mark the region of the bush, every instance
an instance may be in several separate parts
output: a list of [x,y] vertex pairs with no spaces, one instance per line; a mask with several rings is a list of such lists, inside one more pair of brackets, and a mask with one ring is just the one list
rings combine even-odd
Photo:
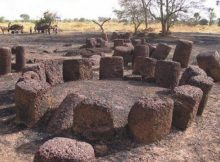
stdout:
[[209,21],[206,19],[201,19],[199,22],[200,25],[208,25]]

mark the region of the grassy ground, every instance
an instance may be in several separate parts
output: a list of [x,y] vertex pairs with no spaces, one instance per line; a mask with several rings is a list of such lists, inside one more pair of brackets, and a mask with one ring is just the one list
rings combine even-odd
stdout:
[[[59,29],[60,29],[63,31],[71,31],[90,32],[99,31],[99,27],[93,23],[91,22],[58,22]],[[199,25],[195,26],[191,26],[183,24],[178,24],[171,28],[172,33],[173,32],[189,32],[208,33],[220,33],[220,27],[216,25],[210,26],[203,26]],[[106,23],[105,28],[105,29],[107,32],[118,31],[133,31],[133,27],[131,24],[127,24],[114,22],[113,22]],[[28,23],[20,22],[18,23],[24,25],[24,30],[25,32],[29,32],[30,27],[34,28],[34,24],[32,23]],[[154,23],[149,25],[149,27],[153,28],[155,32],[159,32],[161,29],[160,24],[158,23]],[[0,23],[0,26],[7,26],[7,23]],[[142,25],[140,29],[144,29],[144,25]]]

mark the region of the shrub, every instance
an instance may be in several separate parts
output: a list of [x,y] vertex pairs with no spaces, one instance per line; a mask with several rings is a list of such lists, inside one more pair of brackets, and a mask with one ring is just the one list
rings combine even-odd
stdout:
[[208,25],[209,21],[206,19],[201,19],[199,22],[200,25]]

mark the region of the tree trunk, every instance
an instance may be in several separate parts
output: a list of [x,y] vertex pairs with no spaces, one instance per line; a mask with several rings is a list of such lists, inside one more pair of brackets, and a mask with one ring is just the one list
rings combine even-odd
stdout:
[[146,4],[144,0],[141,0],[142,2],[144,13],[145,25],[145,29],[148,29],[148,13]]

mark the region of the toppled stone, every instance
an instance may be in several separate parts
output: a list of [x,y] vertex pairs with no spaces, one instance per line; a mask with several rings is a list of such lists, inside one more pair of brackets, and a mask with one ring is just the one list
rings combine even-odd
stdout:
[[174,108],[172,125],[178,129],[182,130],[186,130],[190,125],[196,116],[198,110],[199,104],[202,98],[203,94],[202,90],[196,87],[195,87],[188,85],[185,85],[177,87],[173,90],[172,98],[174,99]]
[[155,76],[155,71],[156,63],[157,61],[155,59],[147,57],[136,57],[134,61],[133,72],[133,74],[140,75],[144,77],[145,78],[154,78]]
[[156,59],[159,60],[165,60],[168,56],[172,48],[169,46],[165,44],[160,44],[162,43],[158,44],[156,48],[152,54],[151,57]]
[[123,77],[123,72],[124,68],[122,67],[124,67],[123,58],[118,56],[113,56],[115,57],[102,57],[100,63],[100,76],[99,76],[101,80],[104,79],[122,79]]
[[207,74],[209,76],[213,78],[215,82],[216,81],[220,81],[220,64],[219,59],[220,61],[220,56],[218,52],[216,51],[211,51],[203,53],[202,53],[197,56],[197,58],[198,66],[204,70]]
[[81,101],[85,99],[85,96],[76,94],[69,94],[63,101],[59,107],[54,113],[50,121],[49,122],[47,129],[49,132],[56,133],[62,133],[62,132],[71,128],[72,128],[73,124],[73,113],[74,109]]
[[93,78],[92,64],[91,63],[89,60],[90,59],[75,59],[71,60],[65,60],[63,63],[63,75],[65,83],[67,81],[84,80],[89,80]]
[[95,155],[93,147],[89,144],[84,142],[82,142],[72,139],[57,137],[46,142],[41,146],[40,146],[39,150],[35,153],[34,162],[87,162],[95,159]]
[[192,41],[184,40],[179,40],[177,43],[177,45],[174,53],[173,60],[174,61],[178,62],[180,63],[182,68],[187,68],[188,66],[191,54],[193,45],[193,42]]
[[125,80],[132,81],[142,81],[142,76],[141,75],[137,75],[131,74],[129,75],[125,75],[123,79]]
[[46,80],[50,85],[55,86],[55,85],[63,83],[63,62],[59,60],[48,60],[44,62],[45,66]]
[[181,77],[179,84],[180,86],[183,85],[188,84],[189,81],[192,77],[200,75],[205,76],[207,76],[206,72],[202,69],[197,66],[192,65],[190,66],[184,70],[184,71]]
[[171,126],[172,120],[174,103],[171,99],[165,98],[161,96],[151,96],[143,98],[142,98],[137,102],[134,104],[129,114],[128,119],[128,125],[130,132],[135,140],[142,143],[150,143],[159,140],[165,136],[170,133]]
[[156,83],[160,86],[167,88],[173,89],[174,88],[179,85],[179,79],[181,68],[181,67],[180,63],[171,61],[157,61],[156,65],[155,74]]
[[213,79],[209,77],[201,76],[203,75],[199,75],[194,77],[193,77],[190,79],[188,84],[199,88],[203,91],[203,94],[201,102],[200,102],[198,110],[197,115],[201,116],[202,115],[205,108],[206,107],[209,95],[210,92],[214,84],[213,81]]
[[36,125],[44,115],[50,107],[50,99],[51,101],[50,94],[50,87],[48,84],[44,82],[40,82],[36,80],[32,79],[33,80],[25,80],[17,83],[15,87],[15,94],[16,114],[16,122],[18,123],[22,123],[29,127],[32,127]]
[[124,66],[127,66],[129,62],[132,62],[132,56],[133,48],[131,47],[121,46],[117,46],[114,51],[113,57],[114,56],[119,56],[123,57],[124,62]]

